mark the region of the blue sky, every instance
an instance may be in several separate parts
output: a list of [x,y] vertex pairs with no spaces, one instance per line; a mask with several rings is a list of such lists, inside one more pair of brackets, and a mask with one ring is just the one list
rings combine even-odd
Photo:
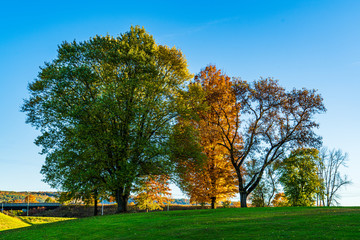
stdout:
[[[63,41],[81,41],[95,35],[117,35],[126,31],[133,25],[143,26],[155,39],[158,43],[180,48],[186,56],[190,71],[196,73],[209,64],[215,64],[230,76],[239,76],[249,81],[264,77],[273,77],[288,89],[305,87],[317,89],[322,95],[328,112],[317,117],[321,128],[317,131],[323,138],[325,147],[341,149],[349,154],[348,168],[342,170],[353,180],[353,184],[342,191],[341,205],[360,205],[360,149],[359,144],[360,128],[359,124],[360,112],[360,30],[360,1],[305,0],[301,1],[243,1],[178,1],[137,1],[133,3],[125,1],[23,1],[0,3],[0,151],[0,190],[50,190],[49,186],[41,181],[42,177],[39,173],[45,158],[37,153],[41,150],[32,143],[39,133],[29,125],[25,124],[25,115],[19,111],[24,99],[28,97],[27,84],[36,78],[40,66],[56,57],[57,46]],[[175,196],[180,196],[179,192],[175,191]]]

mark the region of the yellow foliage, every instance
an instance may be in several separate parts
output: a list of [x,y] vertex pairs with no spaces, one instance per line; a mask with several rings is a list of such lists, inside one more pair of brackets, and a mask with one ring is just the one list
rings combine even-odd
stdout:
[[241,206],[241,205],[240,201],[235,201],[237,202],[233,202],[233,206],[237,208],[240,208]]
[[169,178],[168,176],[159,175],[157,176],[147,176],[145,177],[139,190],[138,189],[138,194],[134,199],[137,207],[142,210],[154,210],[158,209],[162,210],[165,205],[171,201],[170,195],[170,190],[168,182]]
[[25,203],[29,202],[30,203],[38,203],[38,201],[37,201],[35,196],[33,195],[29,195],[25,197]]
[[[232,138],[235,134],[230,127],[235,122],[237,115],[237,109],[235,109],[233,104],[236,100],[235,95],[232,90],[232,84],[229,77],[224,74],[214,66],[208,66],[195,77],[195,82],[193,86],[198,87],[200,85],[205,94],[205,102],[206,108],[197,111],[198,119],[193,119],[186,123],[192,125],[198,132],[200,136],[200,144],[203,148],[203,152],[206,157],[204,164],[200,169],[190,161],[184,161],[187,170],[181,175],[182,187],[190,197],[191,202],[207,203],[211,202],[214,203],[226,200],[234,196],[237,191],[237,177],[228,155],[228,150],[223,145],[223,131],[227,131],[227,136]],[[179,124],[184,124],[187,120],[182,120]]]
[[282,207],[289,206],[288,200],[285,195],[284,193],[277,193],[274,198],[272,202],[272,205],[275,207]]

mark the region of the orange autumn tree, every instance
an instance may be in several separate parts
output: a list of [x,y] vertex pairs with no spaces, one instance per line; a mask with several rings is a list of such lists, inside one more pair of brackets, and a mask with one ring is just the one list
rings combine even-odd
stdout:
[[164,206],[171,201],[170,195],[171,196],[169,184],[169,177],[164,175],[154,175],[152,176],[147,176],[142,179],[137,190],[137,194],[134,198],[135,203],[138,208],[142,210],[155,210],[159,209],[162,210]]
[[279,193],[277,193],[274,198],[272,202],[273,206],[276,207],[282,207],[289,206],[288,200],[283,192]]
[[[180,171],[179,182],[180,188],[190,197],[190,202],[211,203],[211,208],[215,209],[217,202],[226,200],[234,196],[237,191],[237,178],[227,154],[227,149],[221,145],[223,141],[219,126],[213,123],[214,121],[219,122],[219,118],[217,114],[218,106],[222,106],[222,110],[226,112],[226,118],[220,119],[222,125],[225,129],[227,125],[232,125],[237,115],[237,109],[234,107],[236,100],[232,87],[232,83],[229,77],[224,74],[214,66],[208,66],[197,75],[195,77],[195,83],[190,84],[190,88],[200,88],[202,92],[202,98],[204,107],[196,111],[196,117],[187,120],[183,119],[179,120],[179,125],[190,125],[198,136],[198,143],[202,148],[202,152],[205,158],[200,166],[195,162],[185,158],[180,167],[185,170]],[[237,135],[231,133],[230,127],[227,136],[232,137]],[[193,104],[195,107],[198,103]]]
[[[300,90],[295,89],[288,91],[281,87],[278,81],[271,78],[260,79],[249,83],[239,78],[230,79],[224,76],[213,66],[209,66],[196,76],[196,83],[193,87],[200,85],[205,94],[204,98],[208,108],[198,111],[199,119],[191,120],[195,130],[199,131],[199,141],[204,148],[203,131],[214,130],[214,137],[220,141],[216,144],[222,146],[227,150],[224,156],[230,161],[237,178],[241,207],[247,207],[247,198],[257,187],[270,167],[281,160],[287,152],[299,147],[318,147],[321,143],[321,138],[313,130],[320,125],[314,120],[314,115],[326,111],[321,95],[314,90],[308,90],[304,88]],[[196,109],[198,101],[194,101],[194,109]],[[253,162],[251,169],[248,168],[250,162]],[[225,80],[216,82],[216,78]]]
[[38,203],[37,199],[36,201],[36,196],[32,195],[28,195],[27,197],[26,195],[24,202],[26,203],[30,202],[28,203]]

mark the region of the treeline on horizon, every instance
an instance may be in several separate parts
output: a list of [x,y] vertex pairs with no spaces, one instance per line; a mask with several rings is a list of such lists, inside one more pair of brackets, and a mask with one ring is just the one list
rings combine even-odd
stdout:
[[[53,202],[59,202],[60,198],[61,192],[41,191],[22,191],[18,192],[14,191],[0,191],[0,203],[24,203],[26,202],[25,198],[30,195],[34,196],[34,198],[30,198],[30,200],[34,200],[39,203],[44,203],[49,197],[53,199]],[[172,198],[170,204],[184,205],[188,205],[190,204],[189,199],[181,198]],[[85,202],[80,201],[76,201],[73,203],[81,204],[85,204]],[[135,203],[134,199],[130,198],[128,203]],[[113,200],[111,199],[106,200],[108,201],[104,201],[108,204],[111,203],[116,203],[114,202],[109,202],[108,200]],[[101,203],[100,201],[99,199],[99,203]]]
[[[38,76],[29,86],[30,97],[25,101],[22,109],[27,115],[27,122],[42,132],[35,142],[47,158],[41,172],[50,186],[63,191],[59,200],[81,199],[96,204],[100,198],[114,198],[118,205],[118,212],[126,212],[129,198],[133,198],[136,204],[143,209],[159,209],[170,201],[169,181],[175,183],[194,202],[208,204],[213,208],[239,194],[241,207],[246,207],[249,199],[254,206],[269,206],[273,198],[285,205],[293,206],[318,204],[329,206],[336,197],[332,189],[348,184],[348,180],[337,174],[334,180],[332,173],[344,165],[346,158],[341,152],[337,155],[335,150],[321,150],[322,138],[313,131],[320,126],[313,117],[326,111],[321,95],[315,90],[307,88],[286,90],[278,81],[268,77],[249,82],[238,77],[229,77],[214,65],[208,65],[194,76],[188,70],[186,59],[180,50],[159,44],[144,29],[136,26],[116,37],[108,36],[96,36],[84,42],[64,42],[58,48],[58,55],[53,61],[45,63]],[[307,191],[299,193],[298,184]],[[279,192],[279,183],[285,192]]]
[[10,203],[19,202],[17,203],[25,202],[25,198],[30,195],[34,196],[35,201],[39,203],[44,203],[46,199],[51,198],[55,201],[55,200],[59,198],[59,193],[57,192],[53,192],[41,191],[37,192],[31,191],[24,191],[20,192],[12,191],[0,191],[0,203]]

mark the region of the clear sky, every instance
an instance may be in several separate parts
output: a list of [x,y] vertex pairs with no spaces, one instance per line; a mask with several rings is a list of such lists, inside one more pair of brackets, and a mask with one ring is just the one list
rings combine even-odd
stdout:
[[[230,76],[238,76],[250,81],[263,77],[272,77],[280,80],[280,84],[288,89],[305,87],[317,89],[322,94],[328,112],[317,117],[321,127],[317,132],[323,137],[324,146],[341,149],[349,154],[348,168],[341,170],[352,178],[353,184],[342,191],[341,205],[360,205],[360,147],[359,143],[360,129],[360,29],[360,0],[303,0],[263,1],[257,0],[217,1],[129,1],[64,1],[1,1],[0,7],[0,190],[30,191],[51,190],[49,186],[41,181],[42,177],[39,173],[45,158],[37,153],[41,150],[32,143],[39,133],[29,125],[25,124],[25,114],[19,111],[24,99],[28,97],[27,84],[36,78],[40,66],[56,57],[57,45],[63,41],[86,40],[95,35],[117,35],[129,30],[131,25],[140,25],[153,35],[157,43],[180,48],[186,56],[190,71],[196,73],[209,64],[215,64]],[[181,195],[175,190],[175,196]]]

